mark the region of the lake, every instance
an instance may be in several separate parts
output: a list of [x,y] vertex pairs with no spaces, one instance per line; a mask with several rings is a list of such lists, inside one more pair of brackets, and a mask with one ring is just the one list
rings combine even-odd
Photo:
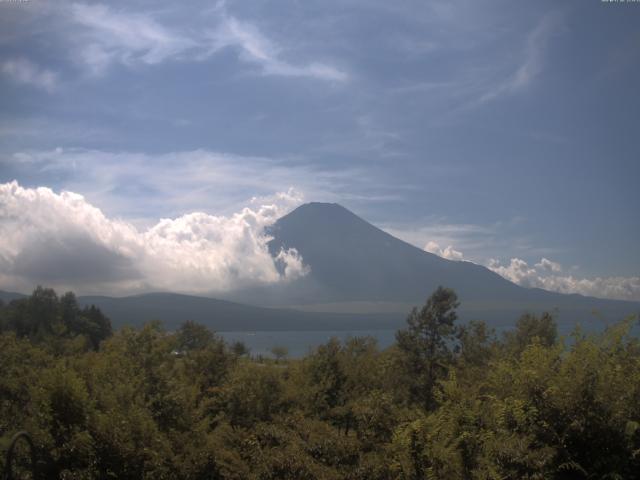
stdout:
[[379,348],[385,348],[391,345],[395,340],[395,328],[386,330],[364,330],[342,331],[242,331],[218,332],[228,343],[239,341],[243,342],[249,349],[252,356],[262,355],[272,357],[270,350],[275,346],[288,348],[289,357],[296,358],[305,356],[312,349],[326,342],[334,336],[344,342],[347,338],[371,336],[377,340]]
[[[370,330],[332,330],[310,331],[238,331],[216,332],[229,343],[241,340],[249,349],[252,356],[262,355],[272,357],[271,350],[275,346],[287,348],[289,358],[300,358],[309,353],[311,349],[323,344],[334,336],[343,342],[349,338],[370,336],[376,339],[380,349],[387,348],[395,342],[396,329],[374,329]],[[559,324],[558,329],[558,334],[565,339],[566,345],[573,343],[570,335],[576,326],[571,324]],[[603,331],[603,324],[598,322],[590,322],[583,325],[583,332],[593,333]],[[494,326],[495,333],[500,337],[504,331],[512,329],[513,325]],[[632,330],[632,335],[640,335],[640,325],[635,325]]]

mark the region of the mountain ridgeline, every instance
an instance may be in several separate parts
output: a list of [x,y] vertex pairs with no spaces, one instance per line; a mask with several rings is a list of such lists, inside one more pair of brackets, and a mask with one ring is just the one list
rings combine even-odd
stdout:
[[273,238],[268,245],[273,256],[283,248],[296,248],[311,271],[304,279],[282,287],[269,287],[253,294],[263,302],[282,305],[329,304],[355,302],[389,302],[401,305],[418,305],[441,284],[455,289],[461,301],[460,316],[464,319],[481,319],[498,325],[511,324],[524,312],[554,311],[561,323],[613,321],[640,311],[640,303],[600,299],[574,294],[570,295],[518,286],[483,266],[469,262],[447,260],[398,239],[365,221],[340,205],[323,203],[310,203],[301,206],[276,222],[267,231]]
[[425,295],[441,285],[451,285],[466,301],[492,299],[497,297],[525,299],[523,289],[481,266],[468,262],[450,261],[416,247],[396,238],[365,221],[340,205],[320,203],[310,203],[302,206],[277,221],[267,232],[274,238],[269,244],[271,254],[275,256],[282,248],[296,248],[311,271],[305,280],[298,283],[296,293],[300,297],[291,299],[298,302],[384,301],[407,302],[424,301]]
[[[483,266],[464,261],[451,261],[420,249],[390,235],[337,204],[309,203],[297,208],[266,229],[271,239],[267,245],[274,259],[282,249],[295,248],[311,271],[306,276],[292,281],[228,292],[211,292],[211,298],[169,293],[155,293],[119,298],[102,296],[78,297],[82,306],[96,305],[112,319],[114,326],[139,325],[149,320],[161,320],[171,329],[188,320],[197,321],[217,331],[266,330],[371,330],[381,328],[394,329],[401,325],[411,307],[422,304],[427,296],[441,285],[454,289],[460,300],[459,316],[462,321],[482,320],[495,327],[511,327],[523,313],[553,312],[562,332],[567,333],[578,323],[590,330],[597,330],[628,315],[640,312],[640,303],[563,294],[518,286]],[[0,293],[6,303],[20,294]]]

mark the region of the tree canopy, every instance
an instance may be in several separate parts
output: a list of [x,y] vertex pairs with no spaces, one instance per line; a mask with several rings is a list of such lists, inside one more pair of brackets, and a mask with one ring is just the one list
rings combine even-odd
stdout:
[[586,335],[578,331],[569,339],[559,339],[553,315],[523,315],[513,330],[500,337],[482,322],[456,325],[457,297],[453,291],[439,287],[421,309],[412,310],[394,345],[381,351],[373,338],[332,339],[303,358],[252,358],[243,347],[228,344],[204,326],[188,322],[175,332],[165,331],[159,322],[112,332],[107,318],[97,309],[79,307],[73,293],[58,297],[53,290],[38,288],[31,297],[0,306],[0,450],[4,450],[15,431],[28,430],[35,441],[40,478],[89,479],[129,478],[170,479],[412,480],[419,479],[559,479],[640,478],[640,341],[632,333],[635,319],[629,318],[599,334]]

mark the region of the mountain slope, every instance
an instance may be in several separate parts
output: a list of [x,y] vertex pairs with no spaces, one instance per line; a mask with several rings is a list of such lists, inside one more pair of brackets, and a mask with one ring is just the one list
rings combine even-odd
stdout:
[[283,248],[296,248],[312,271],[304,279],[285,286],[254,292],[255,297],[273,304],[316,304],[337,302],[378,301],[421,304],[439,284],[455,289],[462,304],[461,311],[466,318],[480,318],[512,323],[524,311],[556,310],[564,322],[587,321],[591,319],[593,310],[598,310],[604,318],[618,319],[622,316],[640,311],[640,303],[606,300],[520,287],[482,266],[462,261],[450,261],[415,247],[390,235],[365,221],[340,205],[323,203],[310,203],[301,206],[276,222],[268,231],[272,239],[269,244],[270,254],[275,255]]
[[13,300],[24,298],[26,295],[20,293],[4,291],[0,290],[0,301],[7,303],[11,302]]
[[268,246],[274,255],[282,248],[295,247],[312,270],[308,280],[322,287],[328,301],[355,300],[399,301],[414,301],[421,298],[441,284],[450,286],[467,299],[485,299],[487,295],[502,292],[511,296],[518,295],[520,288],[484,267],[468,262],[453,262],[419,249],[390,235],[368,223],[338,204],[311,203],[302,206],[280,219],[268,230],[273,239]]

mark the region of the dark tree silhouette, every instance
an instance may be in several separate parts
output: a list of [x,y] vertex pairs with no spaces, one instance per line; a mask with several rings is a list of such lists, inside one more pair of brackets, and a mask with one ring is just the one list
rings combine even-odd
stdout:
[[428,299],[426,303],[420,310],[414,308],[407,319],[408,328],[397,331],[396,338],[399,348],[403,354],[407,369],[414,381],[411,387],[412,400],[421,402],[428,411],[435,407],[434,390],[437,380],[445,376],[448,364],[452,354],[452,347],[457,337],[458,329],[454,324],[457,317],[455,309],[459,306],[454,290],[440,286]]

